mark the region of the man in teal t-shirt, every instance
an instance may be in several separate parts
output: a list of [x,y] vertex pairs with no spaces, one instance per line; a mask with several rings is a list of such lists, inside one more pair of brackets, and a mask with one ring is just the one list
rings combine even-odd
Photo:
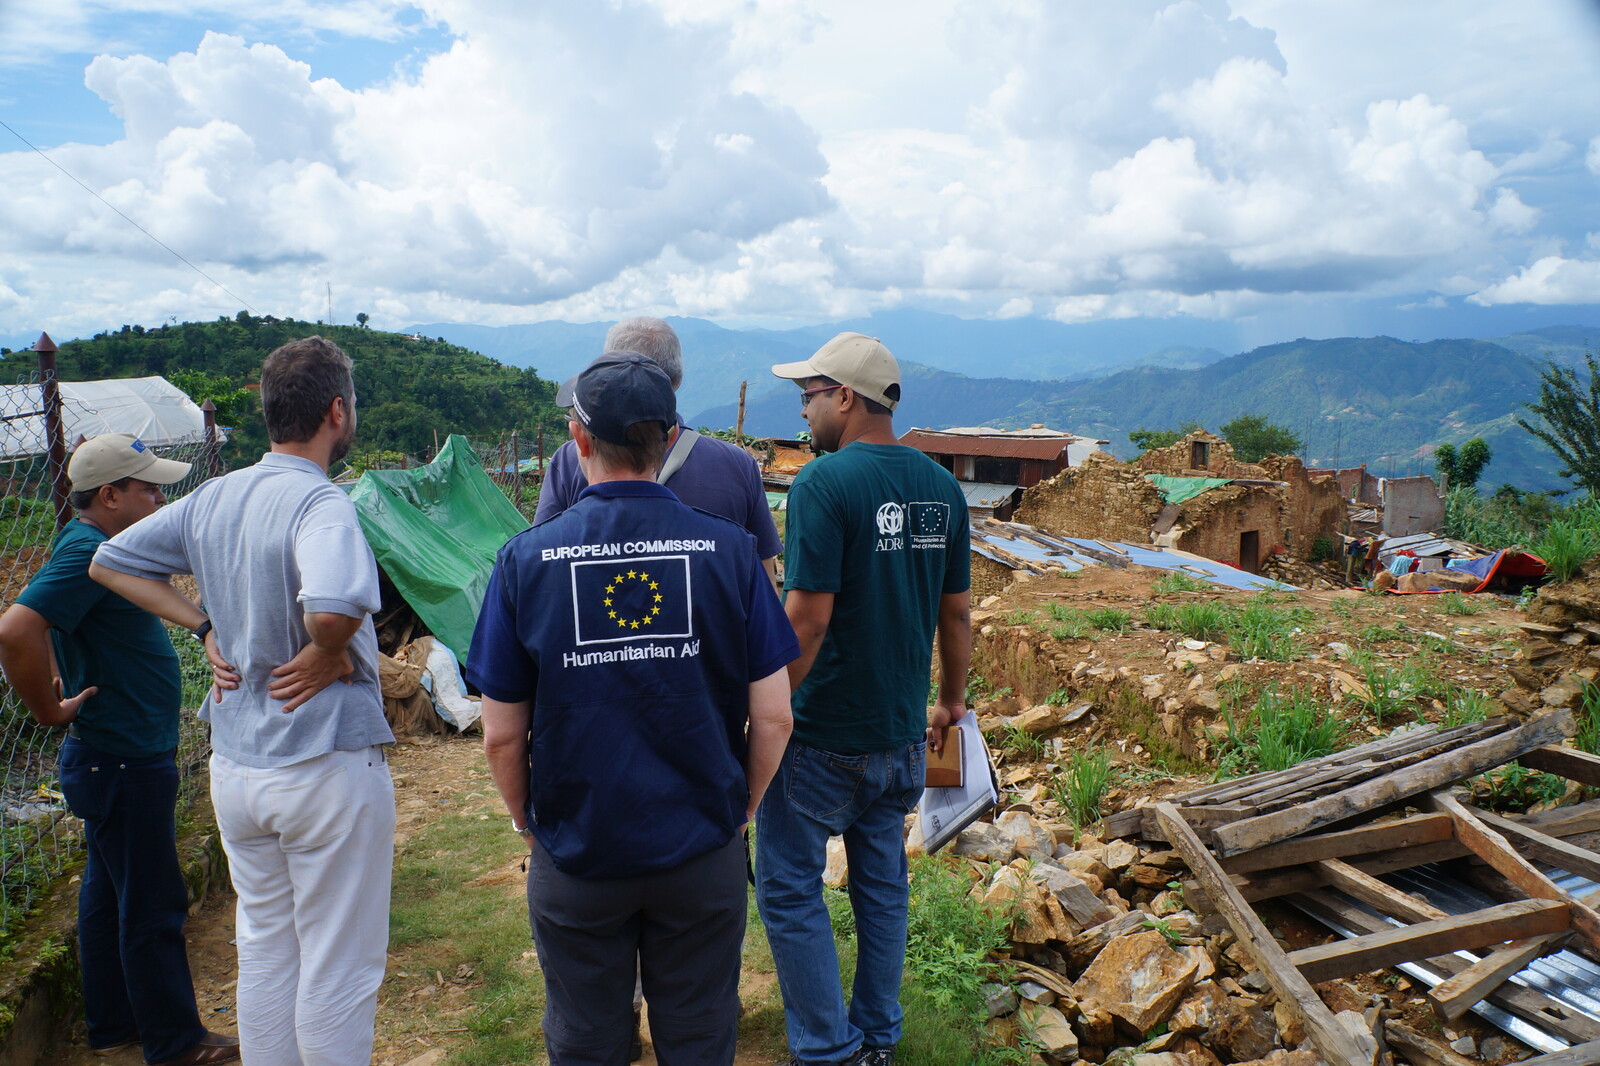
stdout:
[[[800,641],[801,657],[789,666],[795,730],[777,777],[757,816],[757,898],[776,962],[794,1063],[890,1066],[903,1022],[898,996],[905,951],[908,891],[902,826],[923,792],[925,741],[942,747],[945,728],[963,716],[970,647],[970,538],[965,500],[954,477],[922,452],[897,444],[891,414],[900,397],[899,369],[891,353],[875,338],[844,332],[804,362],[776,366],[773,373],[801,384],[801,407],[821,456],[801,469],[788,496],[785,562],[786,611]],[[847,1012],[821,882],[827,839],[844,836],[858,946],[853,992]],[[937,642],[940,690],[931,716],[926,709],[930,655]]]
[[181,688],[177,656],[160,620],[90,579],[87,570],[99,544],[156,511],[166,500],[161,488],[187,476],[191,464],[160,459],[131,434],[107,434],[81,444],[70,463],[71,502],[80,514],[56,535],[49,560],[0,618],[0,663],[18,696],[39,723],[69,730],[59,754],[60,784],[70,809],[83,820],[87,858],[79,892],[79,953],[89,1044],[100,1053],[141,1042],[147,1063],[181,1066],[225,1062],[238,1057],[237,1040],[208,1033],[198,1017],[183,932],[188,899],[176,852],[174,819],[179,777],[175,761]]

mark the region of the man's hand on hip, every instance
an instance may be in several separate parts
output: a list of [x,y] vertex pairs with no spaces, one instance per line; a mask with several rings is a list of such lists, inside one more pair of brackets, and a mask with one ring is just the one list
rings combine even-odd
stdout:
[[341,648],[334,651],[325,650],[310,642],[293,659],[272,671],[273,681],[269,682],[268,693],[271,698],[286,701],[282,712],[291,713],[336,680],[348,684],[354,668],[347,649]]

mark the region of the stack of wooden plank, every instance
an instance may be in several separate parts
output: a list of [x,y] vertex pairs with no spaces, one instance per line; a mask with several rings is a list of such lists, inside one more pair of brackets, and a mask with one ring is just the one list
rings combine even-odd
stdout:
[[[1366,1066],[1387,1059],[1386,1036],[1414,1063],[1424,1059],[1413,1031],[1394,1032],[1350,1012],[1335,1016],[1311,987],[1320,982],[1421,960],[1447,978],[1428,994],[1440,1019],[1454,1019],[1485,999],[1575,1046],[1528,1062],[1538,1066],[1600,1065],[1600,1022],[1508,978],[1542,955],[1569,945],[1600,957],[1600,898],[1574,899],[1534,863],[1538,862],[1600,881],[1600,855],[1565,838],[1600,830],[1600,801],[1513,819],[1469,807],[1448,791],[1455,783],[1513,761],[1587,785],[1600,786],[1600,758],[1561,745],[1574,732],[1571,714],[1560,710],[1529,720],[1501,719],[1454,728],[1418,728],[1294,767],[1202,788],[1112,817],[1107,828],[1114,835],[1165,839],[1183,856],[1193,874],[1184,891],[1189,904],[1221,913],[1279,998],[1294,1010],[1324,1059],[1335,1066]],[[1385,873],[1464,856],[1493,869],[1516,896],[1467,914],[1449,915],[1379,879]],[[1289,952],[1269,934],[1251,904],[1281,896],[1355,936]]]

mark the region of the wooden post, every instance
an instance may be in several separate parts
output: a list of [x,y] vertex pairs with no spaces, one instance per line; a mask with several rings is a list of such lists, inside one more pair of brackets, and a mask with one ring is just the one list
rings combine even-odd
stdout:
[[522,477],[520,467],[520,451],[518,433],[514,428],[512,432],[511,446],[512,462],[512,503],[520,509],[522,501]]
[[743,427],[746,408],[747,381],[741,381],[739,395],[737,418],[735,430],[735,443],[742,447]]
[[57,362],[57,346],[47,334],[42,332],[33,349],[38,356],[44,426],[47,440],[47,471],[50,481],[56,529],[61,529],[72,516],[68,498],[70,489],[68,473]]
[[537,428],[537,453],[538,466],[537,475],[542,487],[545,471],[545,456],[544,427],[541,419]]
[[221,474],[220,450],[217,435],[214,401],[207,399],[202,406],[204,433],[204,471],[207,478],[215,477]]

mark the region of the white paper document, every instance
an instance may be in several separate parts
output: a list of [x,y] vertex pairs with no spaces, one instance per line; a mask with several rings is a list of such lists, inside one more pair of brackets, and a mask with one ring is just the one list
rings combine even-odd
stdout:
[[993,808],[999,798],[988,750],[978,725],[976,712],[969,711],[953,728],[963,733],[963,785],[958,787],[928,788],[924,790],[919,806],[918,826],[927,852],[931,854],[954,838],[964,828]]

